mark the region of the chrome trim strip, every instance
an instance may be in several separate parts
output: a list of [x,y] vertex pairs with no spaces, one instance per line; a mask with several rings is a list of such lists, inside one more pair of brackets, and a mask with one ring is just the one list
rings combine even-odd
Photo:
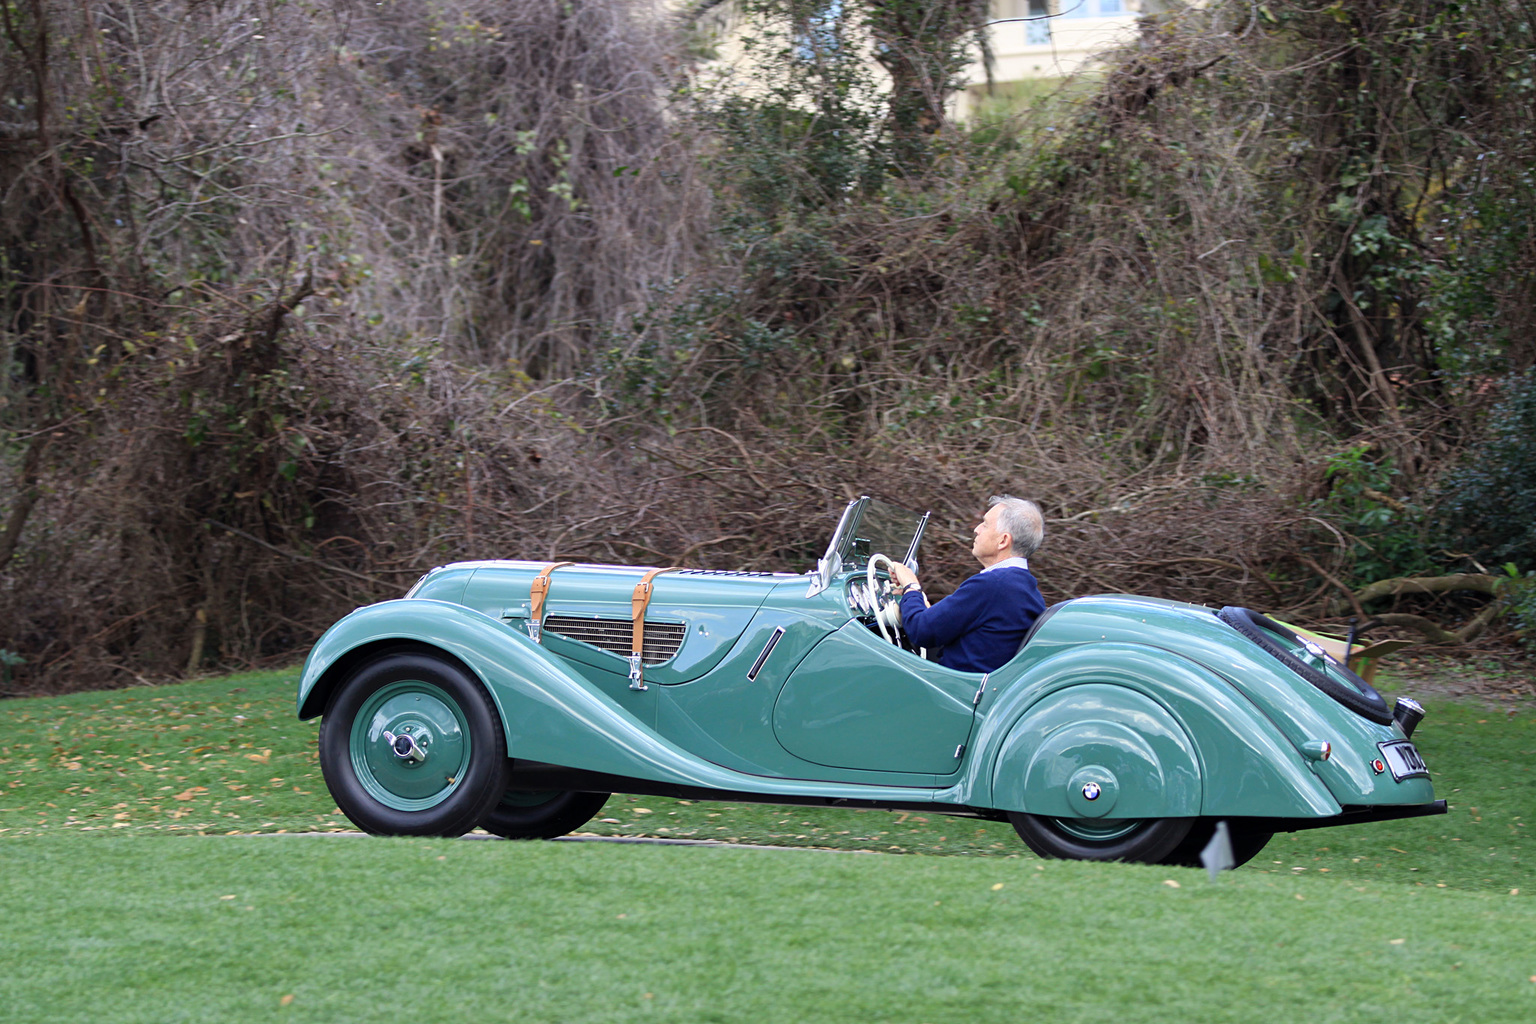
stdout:
[[746,675],[748,681],[755,681],[764,664],[778,642],[785,632],[784,627],[778,627],[772,633]]

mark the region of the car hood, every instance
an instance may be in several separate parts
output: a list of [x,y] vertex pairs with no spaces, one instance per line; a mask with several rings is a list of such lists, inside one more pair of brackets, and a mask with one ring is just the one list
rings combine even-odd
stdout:
[[[806,579],[792,574],[687,569],[666,571],[654,577],[652,594],[644,616],[647,624],[647,678],[660,683],[689,681],[714,667],[733,646],[768,596],[784,582]],[[632,646],[632,599],[635,587],[650,569],[646,567],[581,564],[560,567],[552,572],[543,611],[546,646],[554,653],[602,671],[620,671],[615,659],[627,658]],[[408,593],[407,598],[432,599],[464,605],[526,633],[532,605],[531,585],[547,562],[501,560],[457,563],[432,570]],[[664,646],[653,652],[653,633],[661,637]]]

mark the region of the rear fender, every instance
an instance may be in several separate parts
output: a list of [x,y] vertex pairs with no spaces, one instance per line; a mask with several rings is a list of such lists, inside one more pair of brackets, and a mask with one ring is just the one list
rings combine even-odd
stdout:
[[1201,813],[1201,771],[1193,744],[1170,713],[1147,696],[1127,687],[1083,682],[1057,690],[1032,705],[1009,732],[998,751],[993,774],[993,798],[998,808],[1068,818],[1127,817],[1189,817]]
[[1075,817],[1092,816],[1081,798],[1084,784],[1104,781],[1086,776],[1069,786],[1079,771],[1110,758],[1131,778],[1127,783],[1116,778],[1118,794],[1110,813],[1119,818],[1205,815],[1323,817],[1338,814],[1340,807],[1300,754],[1258,710],[1221,677],[1172,652],[1140,644],[1098,643],[1068,648],[1029,665],[1019,677],[991,683],[980,709],[967,785],[970,803],[1002,809]]

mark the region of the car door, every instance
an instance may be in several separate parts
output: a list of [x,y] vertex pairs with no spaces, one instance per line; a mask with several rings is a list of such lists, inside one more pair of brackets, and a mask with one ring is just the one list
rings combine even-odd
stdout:
[[832,767],[881,771],[917,772],[944,775],[956,772],[973,723],[975,697],[985,677],[981,674],[950,670],[887,643],[855,619],[821,641],[785,681],[775,702],[773,723],[776,739],[788,752],[804,760]]

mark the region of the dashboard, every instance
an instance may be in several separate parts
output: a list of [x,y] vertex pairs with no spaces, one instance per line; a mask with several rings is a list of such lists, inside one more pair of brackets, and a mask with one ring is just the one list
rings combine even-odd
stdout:
[[866,579],[862,573],[849,578],[847,589],[847,604],[854,615],[861,618],[874,616],[878,609],[875,595],[870,592]]

